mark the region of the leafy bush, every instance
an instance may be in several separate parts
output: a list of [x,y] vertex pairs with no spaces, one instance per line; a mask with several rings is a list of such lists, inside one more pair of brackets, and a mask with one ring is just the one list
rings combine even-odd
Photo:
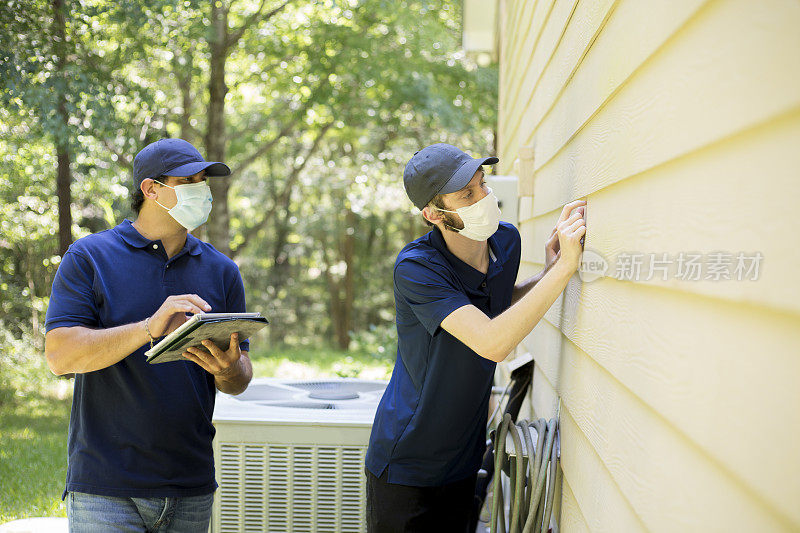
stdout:
[[350,332],[350,350],[356,352],[367,354],[379,359],[384,359],[393,360],[396,354],[397,346],[397,335],[396,328],[394,323],[383,323],[379,325],[371,324],[367,329]]

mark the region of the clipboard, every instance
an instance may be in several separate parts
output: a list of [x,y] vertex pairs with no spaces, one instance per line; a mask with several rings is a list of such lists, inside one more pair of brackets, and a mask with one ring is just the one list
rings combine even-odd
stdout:
[[145,353],[147,363],[154,364],[176,361],[188,361],[182,355],[188,347],[201,346],[202,341],[208,339],[224,349],[228,348],[230,341],[230,336],[235,332],[239,332],[239,341],[242,342],[267,325],[269,321],[258,313],[201,313],[193,315],[190,319],[160,341]]

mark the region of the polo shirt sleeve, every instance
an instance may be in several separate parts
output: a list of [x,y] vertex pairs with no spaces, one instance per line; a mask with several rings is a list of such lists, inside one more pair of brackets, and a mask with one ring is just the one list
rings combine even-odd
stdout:
[[97,327],[99,323],[96,301],[93,288],[94,278],[94,271],[88,259],[71,247],[64,255],[58,268],[54,279],[46,315],[45,330],[49,331],[56,328],[76,326]]
[[[246,312],[246,306],[245,293],[242,278],[237,266],[234,264],[232,269],[233,275],[226,296],[226,300],[227,312]],[[249,351],[250,345],[249,340],[240,341],[240,351]]]
[[458,289],[445,273],[437,271],[435,265],[406,259],[399,262],[394,271],[394,282],[397,292],[405,301],[411,309],[416,317],[432,337],[436,333],[442,321],[455,310],[467,305],[472,305],[466,294]]

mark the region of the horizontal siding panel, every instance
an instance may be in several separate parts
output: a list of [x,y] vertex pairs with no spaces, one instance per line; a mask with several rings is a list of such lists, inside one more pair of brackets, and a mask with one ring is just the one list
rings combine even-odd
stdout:
[[513,85],[509,95],[508,110],[517,110],[517,113],[509,113],[512,119],[508,125],[513,129],[507,133],[509,139],[517,139],[515,132],[523,113],[518,111],[525,109],[530,96],[535,90],[543,74],[560,44],[578,3],[577,0],[560,0],[555,3],[546,21],[539,38],[530,54],[530,61],[524,69],[519,69],[519,82]]
[[[580,197],[800,107],[800,60],[787,50],[800,50],[800,3],[795,0],[732,0],[710,2],[641,67],[588,122],[573,135],[577,124],[572,118],[580,101],[594,92],[598,79],[588,79],[582,83],[572,83],[563,98],[568,109],[547,119],[537,132],[535,146],[537,151],[534,214],[547,213],[571,198]],[[612,34],[613,16],[584,63],[606,43],[602,73],[620,56],[622,34],[632,31],[630,25],[619,28],[616,36]]]
[[507,93],[513,86],[512,80],[515,73],[514,66],[519,57],[520,51],[520,45],[531,31],[530,21],[535,5],[527,2],[501,1],[504,11],[504,17],[500,38],[504,42],[500,52],[499,79],[499,97],[498,101],[499,123],[502,124],[503,120],[502,111],[506,109]]
[[[574,424],[566,428],[563,422],[569,418],[566,407],[562,404],[560,417],[561,465],[564,480],[571,486],[583,519],[592,532],[627,532],[645,531],[630,505],[622,495],[618,487],[583,434]],[[537,416],[549,420],[555,412],[558,400],[554,387],[545,375],[537,362],[534,371],[532,391],[534,407]]]
[[[544,217],[540,217],[535,219],[531,219],[527,222],[520,224],[518,228],[520,235],[522,244],[521,257],[522,261],[533,262],[539,264],[544,264],[545,260],[545,253],[544,248],[547,237],[541,234],[544,229],[547,225],[548,220]],[[551,217],[552,221],[548,231],[548,236],[558,218]]]
[[[522,260],[542,265],[545,263],[545,244],[557,222],[560,215],[561,209],[529,219],[525,222],[520,224],[519,229],[522,242]],[[591,217],[594,215],[590,210],[594,204],[587,201],[586,225],[587,229],[586,237],[588,242],[592,228],[590,224]],[[590,245],[587,241],[586,245]]]
[[[516,94],[520,83],[529,67],[538,42],[541,36],[554,5],[554,0],[537,0],[533,2],[523,1],[525,8],[523,13],[524,19],[511,21],[508,28],[514,28],[513,33],[524,37],[514,44],[509,56],[507,86],[510,90],[510,95]],[[506,100],[506,105],[511,104],[512,100]],[[519,32],[517,28],[524,28]]]
[[623,532],[628,533],[647,531],[629,503],[620,492],[616,482],[593,449],[589,441],[575,422],[567,407],[562,403],[560,423],[563,477],[568,480],[582,514],[590,531],[598,533],[606,532],[615,533]]
[[[511,103],[514,94],[516,94],[518,85],[527,71],[536,46],[554,4],[554,0],[538,0],[533,7],[532,18],[524,41],[509,52],[509,61],[506,67],[506,75],[501,82],[506,93],[500,103],[499,109],[501,120],[498,128],[499,138],[499,146],[503,146],[504,139],[507,139],[507,127],[511,126],[506,118],[514,115],[515,111]],[[518,26],[515,20],[508,25],[509,31],[514,31],[523,26]]]
[[539,166],[545,163],[562,144],[577,131],[630,76],[709,0],[660,0],[644,2],[633,0],[620,0],[588,50],[584,51],[584,57],[565,88],[552,81],[533,101],[533,107],[529,110],[530,118],[518,135],[523,142],[531,143],[535,133],[537,147],[536,154]]
[[[794,444],[800,441],[800,389],[795,385],[800,369],[796,346],[800,345],[800,321],[795,317],[627,283],[605,278],[582,284],[574,275],[563,296],[556,301],[523,344],[534,355],[564,353],[573,344],[705,452],[705,462],[719,462],[742,484],[798,527],[800,523],[800,479],[786,472],[800,472],[800,459]],[[558,336],[541,339],[548,334],[546,322],[561,330],[569,341]],[[555,369],[569,367],[563,360]],[[670,443],[678,440],[665,433]],[[563,341],[557,352],[553,345]],[[595,371],[597,380],[604,375]]]
[[[565,474],[569,469],[569,443],[583,438],[600,459],[648,529],[654,531],[792,531],[792,526],[767,507],[752,493],[736,482],[712,461],[572,343],[564,340],[560,354],[537,350],[542,356],[538,362],[550,382],[555,384],[562,396],[562,454]],[[541,323],[530,340],[532,351],[542,336],[563,337],[551,324]],[[584,500],[577,485],[571,477],[570,481],[580,506],[585,511]],[[573,452],[585,455],[591,454],[586,449]],[[751,430],[755,431],[757,422],[753,420]]]
[[538,273],[542,270],[543,266],[541,264],[523,261],[521,261],[519,270],[518,275],[518,281],[526,280],[528,278]]
[[534,364],[532,387],[530,393],[531,402],[533,410],[533,418],[542,418],[549,420],[555,415],[558,404],[558,395],[553,387],[542,372],[541,368]]
[[536,127],[561,93],[564,87],[574,75],[585,55],[613,11],[619,0],[595,0],[578,2],[563,36],[550,61],[541,71],[528,72],[528,76],[536,76],[536,84],[524,91],[514,108],[518,112],[509,114],[512,129],[508,134],[510,139],[530,140]]
[[506,28],[512,29],[505,34],[508,48],[507,63],[503,65],[506,86],[515,87],[515,80],[519,75],[516,68],[508,68],[520,63],[520,57],[524,57],[521,62],[527,65],[527,57],[524,45],[529,36],[537,34],[538,29],[531,24],[537,5],[549,0],[506,2],[510,4]]
[[[645,281],[645,275],[638,282],[730,300],[753,303],[800,314],[800,285],[797,281],[800,247],[788,243],[798,243],[797,233],[800,217],[794,208],[800,198],[800,109],[777,124],[773,123],[693,156],[663,166],[592,195],[587,205],[587,246],[607,258],[612,265],[609,277],[621,277],[613,266],[620,253],[631,252],[667,253],[674,260],[680,252],[709,254],[719,251],[730,253],[733,267],[740,252],[751,258],[757,251],[763,255],[756,280],[731,270],[731,280],[704,279],[709,275],[704,271],[701,280],[681,280],[676,275],[677,264],[672,265],[664,281],[660,273]],[[549,229],[546,224],[537,231],[537,237]]]
[[[519,41],[532,30],[529,23],[533,12],[534,5],[523,1],[516,2],[508,1],[501,1],[502,17],[501,33],[499,37],[502,42],[500,53],[499,78],[499,92],[498,105],[500,126],[504,120],[502,111],[506,108],[507,95],[508,89],[512,86],[510,77],[516,72],[513,66],[519,55]],[[522,26],[521,22],[527,24]]]
[[[800,137],[800,114],[799,110],[698,153],[668,163],[590,195],[588,199],[586,249],[602,255],[609,263],[608,277],[734,301],[752,303],[796,313],[800,312],[800,284],[796,283],[800,254],[800,247],[786,245],[797,241],[798,216],[791,207],[800,199],[800,152],[797,148]],[[677,277],[677,257],[680,252],[702,254],[707,261],[714,252],[730,253],[730,280],[709,278],[705,267],[698,280]],[[544,245],[561,211],[560,207],[522,223],[520,230],[523,237],[523,260],[544,263]],[[665,252],[672,262],[665,281],[660,271],[647,281],[650,255],[642,256],[641,278],[632,280],[615,267],[621,253],[656,254],[656,260]],[[757,278],[736,272],[736,256],[753,257],[757,251],[762,254]]]
[[562,477],[562,499],[560,517],[560,531],[564,533],[589,533],[590,531],[582,515],[569,483]]
[[527,221],[532,218],[533,206],[533,196],[519,196],[518,213],[519,225],[521,225]]

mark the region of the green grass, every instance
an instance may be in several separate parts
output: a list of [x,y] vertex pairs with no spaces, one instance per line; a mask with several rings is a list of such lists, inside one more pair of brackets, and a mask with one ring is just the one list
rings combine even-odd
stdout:
[[[66,476],[66,450],[71,393],[63,400],[37,392],[29,392],[25,396],[15,395],[11,400],[0,404],[0,524],[10,520],[40,516],[66,516],[66,510],[61,498]],[[358,377],[366,379],[389,379],[393,365],[393,357],[377,356],[362,352],[351,352],[314,348],[288,348],[270,352],[257,350],[251,354],[255,377],[278,377],[288,379],[314,379],[326,377]],[[38,381],[40,385],[27,389],[48,391],[59,385],[71,387],[71,382],[63,382],[38,367],[30,371],[37,376],[27,376]]]
[[21,518],[41,516],[66,516],[66,509],[61,500],[66,474],[66,448],[70,403],[70,398],[61,400],[32,393],[24,398],[15,397],[13,401],[0,406],[0,475],[2,495],[0,499],[0,523]]

